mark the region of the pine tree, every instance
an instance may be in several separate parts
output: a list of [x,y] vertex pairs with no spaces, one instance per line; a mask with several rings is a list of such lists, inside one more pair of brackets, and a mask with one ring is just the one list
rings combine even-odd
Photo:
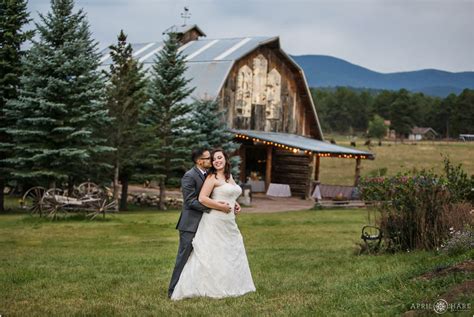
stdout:
[[233,142],[234,134],[229,132],[227,124],[225,120],[225,111],[219,109],[219,104],[217,100],[196,100],[193,104],[193,126],[194,124],[193,130],[196,138],[195,143],[200,147],[207,148],[211,150],[214,148],[221,148],[228,153],[231,157],[232,173],[235,179],[238,181],[240,156],[231,156],[239,146],[239,145]]
[[20,84],[20,77],[22,73],[22,66],[21,59],[25,52],[21,49],[21,45],[33,36],[33,31],[22,31],[23,26],[31,21],[27,8],[27,2],[24,0],[0,0],[0,212],[4,212],[4,189],[8,180],[11,170],[6,164],[5,160],[13,156],[13,142],[5,130],[14,126],[14,121],[5,115],[5,109],[7,101],[16,99],[18,94],[18,88]]
[[15,150],[15,157],[8,161],[17,167],[12,176],[47,182],[51,185],[55,185],[57,181],[67,180],[70,192],[74,183],[89,177],[101,167],[109,165],[100,161],[99,156],[111,150],[106,144],[106,139],[98,134],[99,129],[109,122],[107,111],[104,106],[104,81],[98,69],[100,56],[97,51],[97,43],[92,40],[85,13],[81,10],[73,14],[74,0],[51,0],[51,11],[46,15],[40,15],[41,24],[36,24],[39,40],[34,42],[25,59],[25,72],[21,79],[22,86],[18,100],[7,103],[7,114],[15,120],[16,128],[6,131],[12,135],[16,143]]
[[414,125],[413,114],[413,106],[410,97],[409,93],[406,89],[401,89],[398,93],[398,95],[394,102],[391,105],[391,126],[396,132],[401,139],[408,137],[409,134]]
[[108,130],[109,140],[110,146],[116,148],[112,160],[114,164],[114,198],[118,199],[118,181],[120,180],[122,184],[122,197],[120,203],[120,210],[127,210],[128,181],[132,174],[139,146],[138,133],[137,134],[139,112],[146,100],[146,83],[142,69],[143,65],[132,58],[132,48],[130,44],[127,44],[127,37],[122,30],[119,35],[117,45],[110,46],[111,51],[110,53],[113,63],[108,74],[109,81],[107,87],[107,106],[110,116],[114,119]]
[[150,101],[146,106],[142,117],[146,140],[143,144],[141,155],[142,176],[150,180],[158,180],[160,189],[160,209],[165,210],[166,187],[164,183],[171,181],[178,171],[184,171],[189,164],[188,158],[190,151],[192,140],[189,136],[192,129],[191,104],[183,102],[195,89],[188,87],[190,80],[185,78],[184,74],[186,70],[185,57],[178,51],[179,43],[174,33],[169,33],[162,49],[155,59],[152,69],[149,90]]

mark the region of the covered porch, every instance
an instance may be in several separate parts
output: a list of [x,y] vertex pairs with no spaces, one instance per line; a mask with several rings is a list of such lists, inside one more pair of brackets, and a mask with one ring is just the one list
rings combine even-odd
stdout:
[[248,183],[259,192],[265,192],[269,187],[271,183],[286,184],[290,186],[292,195],[306,198],[310,197],[315,183],[319,182],[320,166],[320,159],[324,157],[354,159],[355,163],[354,174],[354,186],[356,186],[360,177],[361,161],[365,159],[374,159],[375,157],[372,153],[352,148],[345,147],[298,135],[276,132],[269,132],[250,130],[236,130],[231,130],[235,135],[235,141],[241,144],[239,154],[241,158],[240,181],[244,183]]

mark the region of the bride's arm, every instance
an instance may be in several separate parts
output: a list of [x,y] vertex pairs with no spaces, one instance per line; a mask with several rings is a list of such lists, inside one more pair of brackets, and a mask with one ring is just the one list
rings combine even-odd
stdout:
[[231,207],[228,203],[222,202],[217,201],[210,198],[210,196],[215,186],[216,182],[215,178],[210,175],[206,178],[206,179],[201,189],[199,196],[199,202],[205,206],[209,208],[218,210],[226,213],[230,212],[232,208]]

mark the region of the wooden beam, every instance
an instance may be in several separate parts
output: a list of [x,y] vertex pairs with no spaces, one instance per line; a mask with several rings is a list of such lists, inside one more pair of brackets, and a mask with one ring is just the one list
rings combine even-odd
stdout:
[[265,189],[267,190],[271,182],[272,164],[272,146],[267,146],[267,155],[266,164],[265,183]]
[[242,144],[239,149],[241,162],[240,163],[240,180],[242,184],[246,183],[246,150],[245,145]]
[[359,156],[356,160],[355,173],[354,186],[357,186],[359,181],[360,175],[361,163],[361,159]]
[[306,196],[305,198],[307,199],[311,197],[313,188],[314,187],[315,179],[314,179],[316,167],[316,156],[315,154],[311,154],[309,161],[309,165],[308,167],[309,169],[307,187]]
[[314,179],[315,181],[319,181],[320,173],[320,156],[316,154],[314,155],[316,158],[315,168],[314,175]]

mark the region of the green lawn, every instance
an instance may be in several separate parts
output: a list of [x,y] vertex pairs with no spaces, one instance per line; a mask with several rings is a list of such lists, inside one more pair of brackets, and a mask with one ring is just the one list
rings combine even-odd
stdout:
[[413,303],[431,303],[452,285],[473,277],[460,273],[427,281],[414,281],[413,277],[442,265],[452,264],[466,259],[469,255],[453,258],[426,252],[414,252],[395,255],[359,256],[354,254],[362,226],[366,223],[366,210],[324,210],[266,214],[242,214],[238,220],[245,242],[257,292],[241,297],[218,300],[206,299],[195,299],[173,302],[167,299],[166,294],[178,243],[178,233],[174,228],[179,212],[140,212],[108,216],[107,220],[89,222],[76,217],[56,222],[18,214],[0,215],[0,315],[47,315],[51,316],[92,315],[163,316],[176,315],[203,316],[207,315],[238,316],[270,315],[319,316],[397,315],[408,310]]

